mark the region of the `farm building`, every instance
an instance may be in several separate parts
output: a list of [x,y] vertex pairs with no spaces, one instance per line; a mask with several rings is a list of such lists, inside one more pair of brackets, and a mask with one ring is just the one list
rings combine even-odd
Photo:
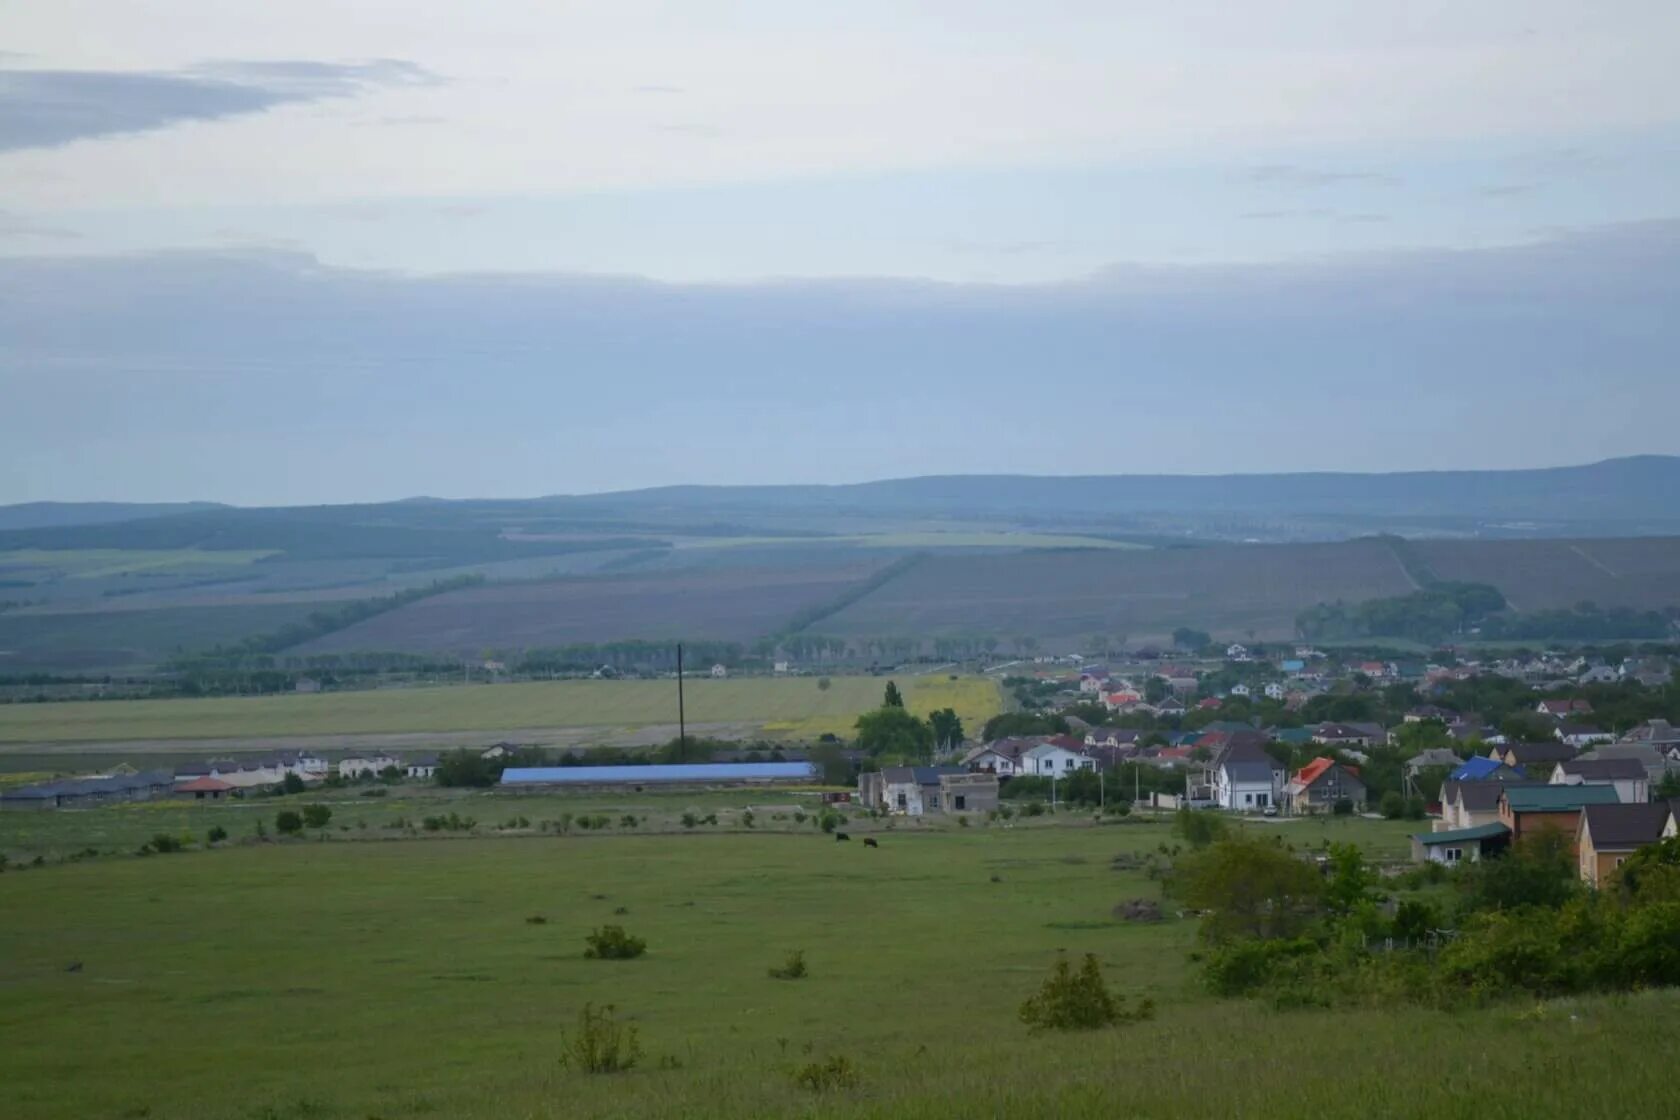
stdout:
[[808,762],[767,762],[763,763],[716,763],[508,768],[503,771],[500,784],[503,789],[562,787],[614,786],[619,787],[753,785],[816,782],[820,776],[817,766]]
[[218,800],[233,793],[236,788],[230,783],[204,774],[175,786],[174,791],[177,796],[189,796],[196,800]]
[[439,761],[437,755],[422,755],[410,759],[406,766],[406,776],[410,778],[430,779],[435,776]]
[[999,782],[996,773],[942,773],[939,780],[940,803],[947,813],[985,812],[998,808]]
[[8,810],[42,810],[69,807],[82,807],[126,801],[142,801],[169,795],[174,786],[174,775],[167,770],[131,774],[104,775],[60,780],[12,788],[0,793],[0,808]]

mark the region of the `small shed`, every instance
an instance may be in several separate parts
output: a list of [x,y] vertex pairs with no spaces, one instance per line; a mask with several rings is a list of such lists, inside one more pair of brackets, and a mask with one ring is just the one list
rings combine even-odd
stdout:
[[206,775],[190,780],[175,787],[175,793],[179,796],[189,796],[195,800],[218,800],[230,794],[237,788],[231,783]]
[[1463,862],[1474,862],[1503,850],[1510,841],[1511,831],[1501,823],[1491,823],[1473,827],[1416,834],[1410,838],[1413,862],[1435,862],[1451,866]]

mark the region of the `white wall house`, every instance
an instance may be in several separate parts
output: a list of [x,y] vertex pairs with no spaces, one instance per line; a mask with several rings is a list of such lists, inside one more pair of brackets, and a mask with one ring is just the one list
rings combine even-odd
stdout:
[[438,759],[434,756],[422,756],[409,760],[405,768],[405,775],[412,779],[430,779],[434,777],[437,771]]
[[991,771],[1002,777],[1011,777],[1023,772],[1019,765],[1018,756],[1011,752],[998,750],[990,746],[980,746],[964,755],[961,761],[964,766],[974,771]]
[[1565,760],[1555,768],[1550,779],[1551,784],[1572,785],[1602,784],[1615,786],[1619,802],[1625,804],[1650,802],[1649,774],[1643,764],[1634,759],[1578,760]]
[[1284,778],[1286,773],[1282,766],[1256,760],[1226,760],[1213,772],[1212,791],[1213,799],[1220,808],[1235,811],[1257,812],[1278,803]]
[[388,768],[404,769],[404,765],[398,758],[381,753],[372,755],[350,757],[340,760],[338,767],[339,776],[345,780],[353,780],[364,777],[376,777]]
[[1287,694],[1287,689],[1282,682],[1268,682],[1264,687],[1264,693],[1267,698],[1274,700],[1280,701],[1284,700]]
[[1036,776],[1051,776],[1064,777],[1080,769],[1095,770],[1095,759],[1064,747],[1047,743],[1038,745],[1022,755],[1023,773]]

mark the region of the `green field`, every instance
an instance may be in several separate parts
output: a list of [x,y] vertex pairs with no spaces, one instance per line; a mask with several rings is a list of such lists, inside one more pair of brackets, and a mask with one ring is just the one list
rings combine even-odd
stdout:
[[275,554],[273,549],[241,550],[189,549],[97,549],[63,550],[23,549],[0,551],[0,572],[27,574],[36,579],[98,579],[131,575],[188,572],[210,572],[243,567]]
[[[1152,850],[1167,838],[1165,825],[883,831],[880,851],[805,835],[584,836],[324,844],[311,841],[62,865],[0,876],[0,1080],[8,1119],[144,1117],[160,1120],[792,1116],[900,1117],[1335,1116],[1525,1118],[1660,1115],[1672,1097],[1672,1047],[1660,1042],[1680,1026],[1675,993],[1445,1013],[1402,1008],[1285,1014],[1201,995],[1190,980],[1191,920],[1127,926],[1108,917],[1117,901],[1159,894],[1142,874],[1109,869],[1116,852]],[[1015,1012],[1059,954],[1097,953],[1117,990],[1157,1001],[1155,1021],[1076,1036],[1029,1034]],[[593,1077],[559,1067],[560,1037],[585,1002],[612,1003],[640,1028],[646,1059],[629,1074]],[[610,921],[649,939],[648,956],[628,963],[583,960],[582,935]],[[859,1071],[856,1087],[818,1097],[793,1083],[797,1066],[844,1055]],[[765,971],[791,949],[805,949],[812,975],[799,983],[770,980]]]
[[[525,729],[644,727],[678,722],[675,681],[597,681],[589,680],[252,697],[0,705],[0,743],[73,742],[275,737],[370,733],[495,731]],[[850,732],[858,714],[879,705],[885,682],[881,677],[834,677],[826,690],[813,678],[693,679],[686,684],[686,711],[689,724],[743,724],[794,737]],[[996,683],[983,678],[901,677],[908,707],[920,714],[950,705],[974,729],[1002,708]]]

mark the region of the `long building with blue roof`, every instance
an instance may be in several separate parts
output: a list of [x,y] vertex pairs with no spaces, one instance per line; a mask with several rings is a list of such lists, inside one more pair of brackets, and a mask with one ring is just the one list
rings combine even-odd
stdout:
[[809,762],[753,762],[749,763],[712,763],[508,768],[503,771],[500,784],[504,788],[525,788],[547,786],[742,785],[814,782],[819,777],[818,767]]

